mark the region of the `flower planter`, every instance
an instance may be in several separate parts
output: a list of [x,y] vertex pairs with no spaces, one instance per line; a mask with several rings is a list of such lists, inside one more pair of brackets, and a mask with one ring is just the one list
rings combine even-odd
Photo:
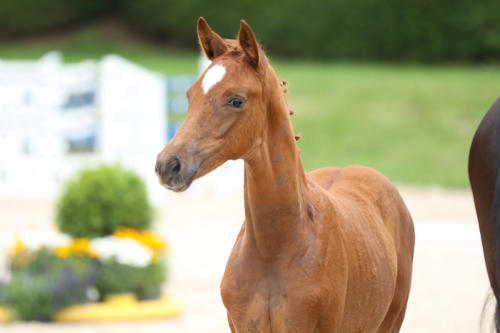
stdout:
[[58,312],[54,317],[54,321],[61,322],[88,322],[111,321],[131,321],[166,318],[176,317],[182,314],[183,310],[181,305],[170,297],[166,295],[156,300],[138,301],[133,294],[118,294],[108,296],[104,302],[80,305],[74,305],[66,308]]

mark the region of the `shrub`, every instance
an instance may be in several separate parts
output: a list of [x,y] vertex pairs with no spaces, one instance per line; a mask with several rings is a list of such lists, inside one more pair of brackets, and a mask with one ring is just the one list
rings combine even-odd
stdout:
[[30,254],[33,256],[29,262],[18,266],[12,271],[10,284],[4,289],[4,301],[14,312],[18,319],[25,320],[49,321],[57,311],[71,304],[83,303],[87,302],[87,291],[94,283],[95,275],[94,266],[91,261],[83,257],[71,257],[64,259],[58,258],[53,252],[46,250],[41,250]]
[[76,237],[92,238],[111,234],[120,227],[130,227],[141,230],[150,228],[152,221],[152,209],[149,204],[144,183],[137,175],[118,166],[103,166],[93,169],[84,171],[68,183],[67,187],[58,204],[56,220],[61,231]]
[[500,7],[500,1],[444,0],[439,1],[419,0],[400,1],[396,0],[379,1],[375,0],[309,0],[290,0],[285,3],[281,1],[247,0],[236,1],[222,0],[215,2],[199,0],[34,0],[3,1],[0,7],[0,34],[19,35],[48,31],[85,21],[107,14],[119,15],[139,30],[149,35],[166,38],[173,43],[194,49],[196,45],[195,22],[199,16],[204,16],[215,30],[225,37],[236,35],[238,19],[244,18],[252,25],[261,41],[271,53],[289,57],[332,58],[354,60],[397,60],[434,62],[439,61],[474,61],[500,58],[500,22],[497,18]]
[[355,60],[397,60],[434,62],[441,61],[474,61],[500,58],[500,21],[497,17],[500,10],[500,1],[488,0],[480,2],[469,0],[443,0],[439,1],[419,0],[400,1],[396,0],[379,1],[375,0],[309,0],[290,0],[285,3],[281,1],[247,0],[236,1],[222,0],[215,2],[192,0],[18,0],[3,2],[0,8],[0,34],[21,35],[47,31],[90,20],[106,14],[119,15],[138,30],[153,36],[167,38],[169,42],[194,49],[196,45],[195,22],[199,16],[204,16],[215,30],[225,37],[236,35],[238,19],[244,18],[251,24],[260,40],[271,53],[289,57],[328,58]]
[[113,260],[113,261],[98,264],[97,271],[97,276],[96,287],[102,297],[110,294],[133,292],[139,299],[148,299],[157,298],[161,293],[162,284],[166,280],[167,272],[167,268],[164,260],[152,263],[144,267],[138,267],[121,264]]

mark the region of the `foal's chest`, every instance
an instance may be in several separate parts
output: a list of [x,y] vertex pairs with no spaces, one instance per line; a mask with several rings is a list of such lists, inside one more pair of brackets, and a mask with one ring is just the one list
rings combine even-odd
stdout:
[[245,269],[241,270],[238,262],[229,261],[221,286],[222,298],[227,309],[230,323],[234,332],[313,332],[327,294],[321,287],[325,285],[318,281],[312,281],[310,276],[306,275],[295,266],[286,269],[282,267],[278,270],[255,263],[251,265],[245,265]]

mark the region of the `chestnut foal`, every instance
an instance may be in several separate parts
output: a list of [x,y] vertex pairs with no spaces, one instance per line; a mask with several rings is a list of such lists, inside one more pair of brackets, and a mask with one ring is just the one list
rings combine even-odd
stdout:
[[410,289],[414,243],[414,230],[411,217],[401,197],[389,180],[376,171],[366,167],[324,168],[305,174],[297,147],[286,102],[277,77],[249,26],[242,20],[237,40],[223,39],[210,29],[204,18],[198,20],[198,35],[202,50],[213,63],[188,91],[189,109],[186,119],[174,137],[158,156],[156,170],[162,184],[173,191],[185,191],[193,180],[202,176],[229,160],[244,159],[244,181],[245,219],[227,264],[221,287],[222,298],[228,312],[229,325],[232,332],[357,332],[398,332],[403,321]]

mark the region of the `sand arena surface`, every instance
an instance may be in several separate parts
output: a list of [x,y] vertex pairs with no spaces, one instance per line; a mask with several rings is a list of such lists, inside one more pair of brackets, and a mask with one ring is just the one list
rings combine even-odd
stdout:
[[[412,289],[405,321],[401,332],[415,333],[450,332],[480,332],[479,322],[482,308],[488,290],[488,284],[471,193],[465,190],[450,191],[437,188],[414,188],[402,187],[401,192],[413,216],[416,226],[416,246]],[[168,199],[158,210],[156,229],[168,240],[171,250],[170,259],[171,281],[165,286],[166,290],[185,305],[185,314],[177,319],[129,323],[73,324],[16,323],[5,325],[0,324],[0,331],[16,333],[61,332],[91,333],[96,332],[187,332],[204,332],[209,333],[229,332],[226,320],[226,314],[219,293],[219,286],[226,262],[243,220],[243,199],[241,194],[229,197],[197,196],[183,194],[169,194]],[[46,230],[52,228],[53,202],[0,201],[0,236],[27,228]],[[0,247],[0,256],[5,256],[5,249]]]

